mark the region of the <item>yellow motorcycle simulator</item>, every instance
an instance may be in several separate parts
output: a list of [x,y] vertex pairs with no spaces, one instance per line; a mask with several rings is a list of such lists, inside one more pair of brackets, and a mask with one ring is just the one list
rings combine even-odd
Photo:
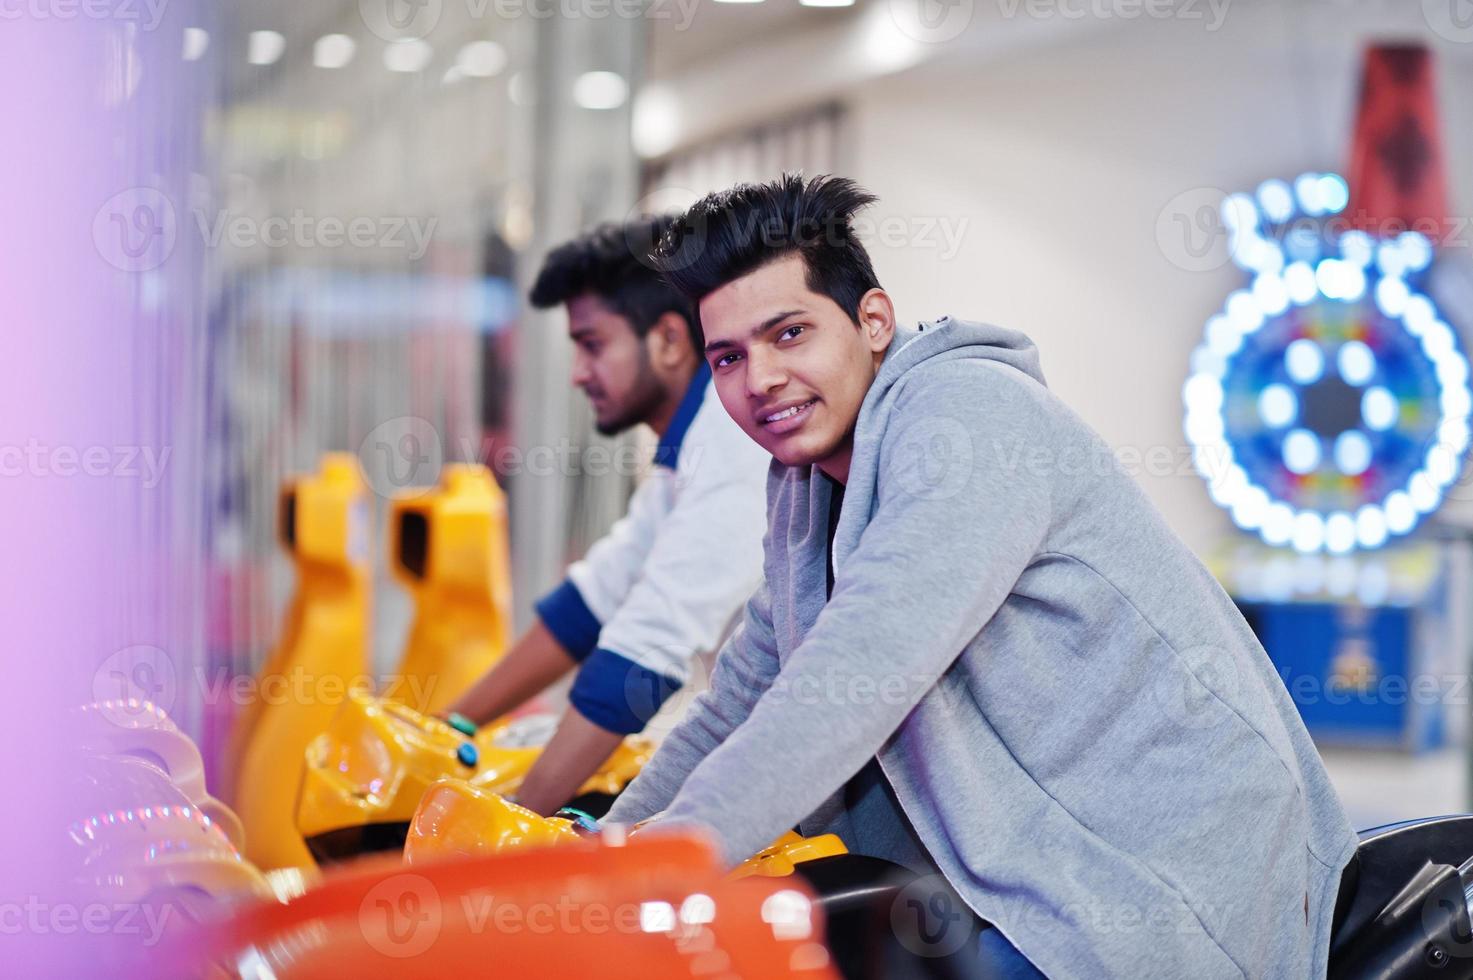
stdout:
[[[396,701],[352,692],[327,729],[307,746],[295,822],[311,853],[323,865],[358,855],[403,848],[410,822],[427,788],[446,777],[463,780],[470,787],[500,795],[514,793],[556,728],[557,716],[546,713],[526,716],[476,728],[462,722],[456,726]],[[572,805],[602,814],[654,753],[654,742],[642,736],[630,736],[583,786]]]

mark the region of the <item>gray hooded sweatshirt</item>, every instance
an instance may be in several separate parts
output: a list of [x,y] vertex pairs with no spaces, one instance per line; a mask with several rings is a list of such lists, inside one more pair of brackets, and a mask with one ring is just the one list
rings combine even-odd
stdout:
[[956,892],[1050,977],[1324,977],[1338,879],[1357,842],[1308,734],[1274,667],[1228,596],[1167,526],[1106,444],[1044,385],[1035,346],[1019,332],[944,318],[897,334],[858,415],[850,474],[832,546],[834,589],[826,602],[830,484],[815,468],[770,467],[764,582],[717,660],[710,684],[608,816],[632,823],[664,810],[669,825],[698,825],[735,864],[798,823],[805,833],[854,830],[845,786],[875,759],[907,833],[869,832],[869,839],[916,839]]

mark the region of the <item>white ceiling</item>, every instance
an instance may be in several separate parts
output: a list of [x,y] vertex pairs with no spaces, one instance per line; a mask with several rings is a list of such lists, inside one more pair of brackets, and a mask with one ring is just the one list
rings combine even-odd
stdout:
[[861,7],[876,0],[856,0],[856,6],[837,8],[806,7],[795,0],[763,0],[757,3],[726,3],[715,0],[657,0],[651,11],[661,16],[651,16],[647,70],[649,79],[658,80],[698,66],[701,61],[728,57],[739,48],[762,45],[779,37],[852,20]]

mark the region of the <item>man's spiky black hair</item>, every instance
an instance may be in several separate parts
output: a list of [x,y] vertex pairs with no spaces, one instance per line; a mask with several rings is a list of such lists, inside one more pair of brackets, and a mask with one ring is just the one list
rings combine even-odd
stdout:
[[632,220],[623,224],[605,223],[549,252],[530,293],[531,304],[544,310],[588,293],[597,296],[614,312],[628,320],[637,335],[644,337],[663,313],[674,312],[684,317],[693,340],[697,339],[691,302],[665,280],[649,257],[649,252],[675,221],[670,215]]
[[807,180],[800,174],[787,173],[766,183],[740,185],[705,196],[674,222],[654,252],[655,263],[696,310],[695,327],[699,331],[698,303],[708,294],[772,261],[796,253],[805,261],[807,287],[832,299],[857,324],[859,301],[868,290],[879,286],[870,258],[851,226],[855,214],[877,199],[849,178],[820,175]]

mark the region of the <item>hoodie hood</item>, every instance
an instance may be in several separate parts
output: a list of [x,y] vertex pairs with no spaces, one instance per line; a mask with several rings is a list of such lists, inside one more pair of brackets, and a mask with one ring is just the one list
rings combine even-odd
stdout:
[[1024,333],[988,324],[966,321],[944,316],[934,321],[924,321],[914,328],[897,326],[896,332],[865,402],[882,400],[907,372],[926,362],[959,358],[977,358],[999,362],[1021,371],[1039,383],[1046,385],[1036,345]]
[[[988,324],[965,321],[946,316],[933,321],[923,321],[913,328],[897,326],[896,334],[865,397],[857,419],[844,511],[835,533],[833,548],[836,569],[856,544],[872,505],[878,482],[881,447],[900,387],[911,372],[959,359],[978,359],[996,362],[1023,373],[1034,382],[1046,386],[1036,345],[1023,333]],[[813,502],[827,513],[827,482],[814,480],[813,484],[823,496],[823,503]]]

